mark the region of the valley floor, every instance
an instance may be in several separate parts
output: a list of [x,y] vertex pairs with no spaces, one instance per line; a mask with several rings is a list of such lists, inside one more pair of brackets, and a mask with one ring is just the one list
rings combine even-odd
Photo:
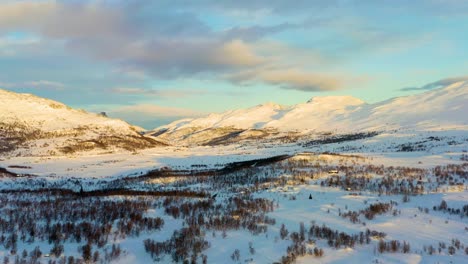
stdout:
[[[0,261],[7,263],[80,263],[84,262],[109,263],[191,262],[202,263],[465,263],[468,259],[468,164],[466,158],[467,142],[463,139],[451,145],[427,140],[424,150],[404,152],[394,150],[406,142],[380,134],[377,138],[312,147],[293,144],[260,147],[246,144],[215,147],[169,147],[144,150],[134,153],[91,154],[72,156],[38,157],[0,157],[0,166],[18,176],[0,176]],[[262,159],[280,155],[290,155],[285,159],[268,162]],[[249,164],[235,162],[256,160]],[[128,190],[139,191],[133,195],[128,194]],[[450,140],[451,135],[441,135]]]

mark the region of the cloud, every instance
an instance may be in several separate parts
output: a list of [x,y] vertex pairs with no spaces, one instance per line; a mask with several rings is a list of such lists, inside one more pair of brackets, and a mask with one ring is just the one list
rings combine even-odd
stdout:
[[23,89],[32,88],[37,89],[58,90],[63,90],[65,86],[63,83],[52,81],[43,80],[40,80],[36,81],[31,81],[15,83],[0,82],[0,87],[6,88],[17,89]]
[[[336,62],[336,57],[361,56],[356,50],[367,51],[386,43],[395,47],[395,41],[388,37],[385,30],[357,29],[370,23],[352,24],[336,22],[336,15],[346,11],[348,6],[339,1],[296,1],[293,6],[287,1],[266,0],[240,1],[215,1],[211,0],[191,1],[184,0],[160,1],[156,4],[149,1],[9,1],[0,3],[0,33],[22,31],[38,37],[44,43],[61,43],[66,51],[78,57],[89,58],[112,66],[114,71],[141,81],[189,79],[218,79],[245,84],[260,82],[285,89],[292,89],[304,91],[328,91],[342,88],[350,78],[341,73],[323,73],[323,67]],[[318,34],[317,40],[305,49],[294,46],[290,43],[264,49],[265,45],[263,41],[273,34],[298,29],[306,36],[312,36],[325,28],[339,36],[339,40]],[[281,14],[281,18],[275,17],[270,20],[248,21],[250,23],[239,23],[234,18],[241,13],[257,13]],[[197,14],[209,11],[217,11],[222,18],[221,27],[211,26]],[[135,91],[149,95],[170,97],[172,93],[159,91]],[[337,11],[333,17],[320,11],[331,9]],[[11,49],[6,55],[21,52]],[[409,45],[402,44],[403,49]]]
[[225,38],[230,39],[255,40],[257,40],[269,35],[273,34],[278,33],[292,29],[301,28],[303,27],[303,25],[290,23],[282,23],[277,25],[269,26],[265,26],[257,25],[246,27],[234,27],[229,29],[224,32]]
[[165,0],[161,1],[167,5],[175,4],[190,9],[214,10],[219,12],[234,13],[234,14],[241,13],[246,13],[265,12],[279,14],[303,13],[307,13],[312,11],[319,12],[324,9],[336,7],[339,3],[344,1],[334,0],[313,1],[307,0],[296,0],[293,5],[290,1],[280,0],[229,0],[225,1],[211,0],[202,0],[198,1],[184,0]]
[[216,64],[222,65],[243,66],[254,66],[259,65],[265,62],[266,60],[255,54],[251,47],[247,44],[241,40],[237,39],[225,43],[217,50],[210,56],[212,56],[211,60]]
[[72,38],[77,39],[82,38],[97,37],[106,38],[129,34],[133,31],[127,26],[124,15],[118,10],[109,6],[106,7],[102,5],[90,3],[80,3],[76,1],[65,2],[45,1],[36,2],[34,1],[10,1],[5,3],[0,4],[0,30],[12,31],[19,30],[34,31],[47,37],[56,38]]
[[[236,26],[219,31],[214,31],[200,20],[194,13],[190,13],[190,4],[187,11],[174,12],[164,3],[155,11],[144,12],[151,3],[141,2],[134,4],[117,3],[113,5],[102,2],[63,2],[47,1],[39,2],[23,1],[0,4],[0,30],[23,30],[35,33],[45,38],[63,41],[66,49],[74,53],[111,63],[120,72],[140,78],[172,79],[198,77],[219,78],[219,76],[241,76],[248,72],[260,75],[243,77],[252,80],[258,80],[287,89],[296,89],[306,91],[331,90],[340,87],[339,76],[335,77],[295,69],[298,63],[312,63],[317,56],[292,56],[291,48],[264,49],[257,42],[267,35],[305,26],[300,24],[286,22],[273,25],[254,25],[242,27]],[[143,93],[158,96],[169,96],[178,92],[167,92],[143,90],[127,90],[127,94],[134,93]],[[235,9],[239,7],[237,3],[225,3]],[[288,65],[290,60],[295,60],[295,66]],[[273,66],[277,70],[261,70]],[[234,77],[226,80],[236,80]],[[284,4],[278,5],[287,8]]]
[[277,84],[286,89],[291,89],[305,91],[335,90],[341,87],[342,85],[336,77],[332,77],[324,75],[314,73],[310,73],[299,70],[291,69],[293,70],[287,70],[265,71],[260,73],[259,77],[265,82],[273,84]]
[[435,82],[429,83],[425,85],[418,87],[406,87],[399,90],[403,91],[412,91],[425,90],[429,90],[441,88],[459,82],[468,81],[468,76],[461,76],[459,77],[455,77],[442,79]]
[[[155,18],[149,15],[132,19],[126,7],[118,4],[114,5],[107,5],[101,2],[54,2],[50,1],[40,2],[21,1],[0,4],[0,31],[22,30],[35,33],[47,38],[63,40],[66,48],[70,51],[100,60],[114,63],[130,71],[145,71],[156,77],[163,78],[171,78],[209,72],[216,72],[241,67],[249,67],[262,63],[263,58],[253,53],[249,45],[240,39],[226,38],[212,31],[194,16],[187,15],[190,19],[179,16],[173,19],[164,13],[157,13]],[[152,23],[150,27],[143,23]]]
[[126,106],[110,111],[110,113],[121,115],[129,115],[127,116],[136,115],[140,115],[142,114],[148,117],[158,118],[161,117],[194,117],[203,115],[203,113],[201,112],[189,109],[173,107],[168,107],[160,106],[149,104],[141,104],[137,105]]
[[169,107],[146,104],[140,104],[136,105],[126,106],[107,111],[108,116],[124,119],[130,123],[138,125],[148,129],[151,129],[157,126],[165,124],[179,119],[186,118],[200,117],[206,114],[206,113],[194,110],[183,108],[173,107]]
[[402,9],[407,10],[412,14],[426,13],[430,15],[446,16],[455,15],[467,15],[468,3],[462,0],[424,0],[425,8],[422,8],[420,1],[395,0],[389,1],[362,0],[356,1],[326,0],[296,0],[292,5],[290,1],[284,0],[227,0],[223,1],[215,0],[201,0],[197,1],[187,0],[164,0],[157,3],[163,2],[167,5],[182,5],[190,9],[196,9],[215,10],[219,12],[249,14],[260,12],[266,13],[268,15],[274,15],[307,14],[314,13],[321,14],[328,10],[337,11],[337,9],[345,9],[357,13],[366,8],[379,8],[401,12]]
[[259,70],[244,72],[226,77],[233,82],[241,84],[248,84],[252,82],[260,82],[279,86],[284,89],[287,89],[303,91],[328,91],[342,88],[341,78],[336,77],[323,74],[307,72],[299,69],[291,69],[287,70],[277,69],[261,69]]
[[169,98],[181,98],[190,96],[203,95],[207,93],[205,90],[199,90],[193,89],[189,90],[173,89],[165,88],[167,89],[149,89],[133,87],[117,87],[109,90],[113,93],[122,94],[134,95],[139,96],[143,95],[144,96],[149,96]]

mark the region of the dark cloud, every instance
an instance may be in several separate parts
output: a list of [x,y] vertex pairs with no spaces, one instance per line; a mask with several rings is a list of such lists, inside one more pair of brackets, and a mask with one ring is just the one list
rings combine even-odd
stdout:
[[406,87],[399,90],[403,91],[412,91],[429,90],[441,88],[455,83],[464,81],[468,81],[468,76],[459,76],[461,77],[457,77],[442,79],[435,82],[430,83],[423,86],[417,87]]

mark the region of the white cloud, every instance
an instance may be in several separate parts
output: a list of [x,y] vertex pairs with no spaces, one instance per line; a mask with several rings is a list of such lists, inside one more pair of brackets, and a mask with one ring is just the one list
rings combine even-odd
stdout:
[[172,89],[168,88],[160,89],[153,89],[134,87],[117,87],[109,90],[113,93],[122,94],[150,96],[168,98],[181,98],[190,96],[203,95],[208,93],[204,90],[194,89],[187,90],[179,89]]
[[167,107],[148,104],[140,104],[134,105],[121,107],[108,112],[120,117],[125,116],[127,117],[137,118],[139,116],[143,116],[146,118],[159,118],[164,117],[162,118],[175,117],[194,117],[203,115],[204,113],[197,111],[189,109],[174,107]]

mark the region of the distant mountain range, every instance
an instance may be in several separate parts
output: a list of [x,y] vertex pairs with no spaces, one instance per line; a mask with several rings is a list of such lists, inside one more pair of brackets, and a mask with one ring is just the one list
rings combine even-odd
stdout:
[[284,106],[272,103],[267,103],[250,108],[230,111],[218,114],[211,114],[203,118],[183,119],[144,133],[142,129],[120,120],[71,108],[61,103],[28,94],[20,94],[0,89],[0,154],[5,153],[12,155],[52,155],[71,154],[86,151],[108,152],[122,150],[134,151],[139,149],[170,145],[223,145],[243,142],[258,143],[289,143],[314,138],[318,135],[351,135],[355,134],[370,135],[375,132],[402,130],[433,131],[448,130],[468,130],[468,82],[459,82],[441,89],[428,91],[420,94],[396,98],[373,104],[368,104],[361,100],[350,96],[337,96],[315,97],[304,103],[291,106]]
[[285,139],[285,135],[293,140],[306,135],[321,133],[333,133],[338,134],[377,131],[386,131],[398,129],[433,130],[468,127],[468,82],[459,82],[443,88],[405,97],[400,97],[373,104],[368,104],[361,100],[350,96],[337,96],[315,97],[305,103],[289,106],[284,106],[272,103],[263,104],[251,108],[229,111],[219,114],[211,114],[203,118],[189,119],[183,119],[155,129],[149,133],[156,138],[174,144],[206,144],[206,145],[231,143],[251,139],[258,139],[272,138]]

